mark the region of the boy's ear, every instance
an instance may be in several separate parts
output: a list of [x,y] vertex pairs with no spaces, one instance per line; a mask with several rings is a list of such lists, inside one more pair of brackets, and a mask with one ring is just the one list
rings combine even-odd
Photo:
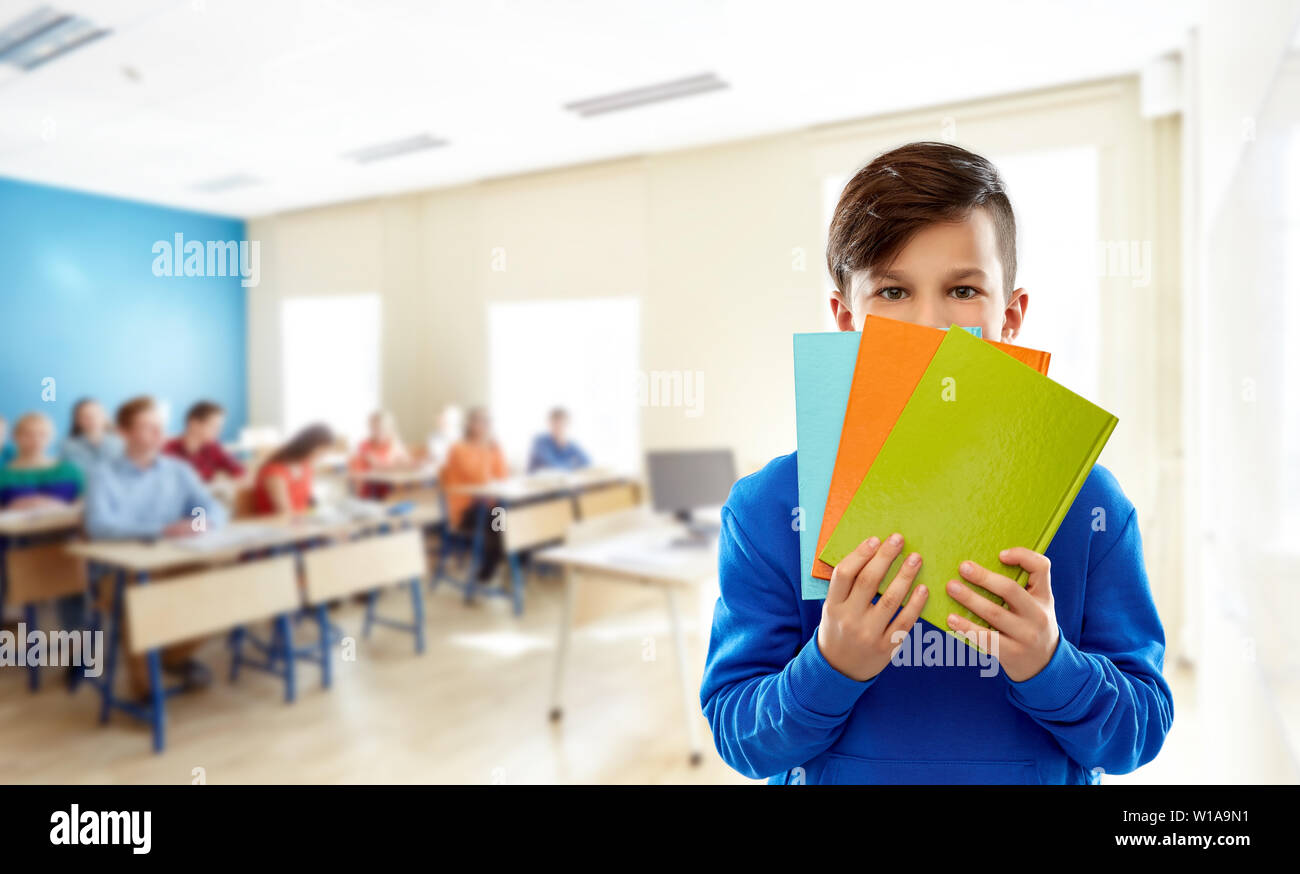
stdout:
[[1004,313],[1001,342],[1010,342],[1021,332],[1028,304],[1028,292],[1022,287],[1014,291]]
[[830,305],[838,330],[846,332],[855,330],[852,312],[844,296],[839,290],[831,292],[830,299]]

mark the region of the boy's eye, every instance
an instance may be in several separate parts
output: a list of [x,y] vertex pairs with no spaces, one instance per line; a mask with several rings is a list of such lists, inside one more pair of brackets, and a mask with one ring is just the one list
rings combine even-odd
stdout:
[[958,286],[949,291],[956,299],[963,300],[971,300],[980,295],[979,290],[969,286]]
[[901,300],[907,293],[904,289],[897,287],[889,287],[878,290],[877,295],[887,300],[894,301]]

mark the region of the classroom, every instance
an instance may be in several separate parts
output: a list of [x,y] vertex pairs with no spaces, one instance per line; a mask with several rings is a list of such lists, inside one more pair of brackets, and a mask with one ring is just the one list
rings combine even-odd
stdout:
[[[1223,2],[883,3],[326,3],[55,0],[0,6],[0,784],[756,784],[802,782],[1300,783],[1300,665],[1282,620],[1300,607],[1296,533],[1300,508],[1300,0],[1271,3],[1249,20]],[[886,440],[841,493],[808,485],[820,442],[826,482],[851,472],[852,419],[910,371],[902,358],[865,371],[869,343],[885,320],[913,322],[937,362],[1011,345],[1027,349],[1015,374],[1109,416],[1051,520],[1092,545],[1051,553],[1052,643],[1021,681],[1015,648],[987,651],[924,615],[910,638],[869,671],[850,670],[829,634],[852,545],[831,556],[902,450]],[[777,754],[788,727],[763,707],[799,700],[801,732],[829,716],[803,697],[854,687],[863,702],[974,695],[974,682],[1026,684],[1071,657],[1149,692],[1157,742],[1127,758],[1106,750],[1089,761],[1063,736],[1042,741],[1063,764],[941,772],[935,750],[881,767],[864,739],[885,723],[864,704],[840,707],[847,734]],[[885,286],[864,292],[866,218],[895,209],[903,222],[945,186],[928,178],[901,203],[862,193],[875,159],[913,147],[961,167],[986,166],[1014,208],[1008,269],[1026,295],[1001,334],[949,317],[961,295],[924,314],[906,288],[924,264],[914,247],[970,220],[973,208],[877,241],[893,258]],[[1148,610],[1145,642],[1097,655],[1105,600]],[[1138,592],[1074,598],[1069,576],[1107,569],[1136,549]],[[926,425],[895,411],[897,434],[930,434],[922,449],[966,439],[960,425]],[[983,385],[962,371],[927,415],[985,397]],[[907,34],[854,53],[827,46],[831,34]],[[979,491],[989,506],[1029,504],[1019,479]],[[989,725],[1039,731],[999,694]],[[962,482],[941,493],[944,513],[960,514],[972,501]],[[995,412],[1013,430],[1033,412],[1009,399]],[[774,671],[745,689],[736,677],[771,654]],[[981,280],[953,276],[950,290],[982,296]],[[953,686],[902,687],[932,670]],[[907,488],[940,488],[918,473]]]

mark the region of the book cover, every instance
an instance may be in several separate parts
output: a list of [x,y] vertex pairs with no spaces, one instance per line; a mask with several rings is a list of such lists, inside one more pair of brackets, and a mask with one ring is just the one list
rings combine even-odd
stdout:
[[[793,341],[796,415],[798,508],[792,508],[791,524],[798,527],[801,565],[801,586],[804,598],[824,597],[825,584],[809,577],[817,547],[817,539],[853,375],[860,337],[858,332],[795,333]],[[821,595],[808,593],[819,586],[822,591]]]
[[[869,315],[864,320],[851,391],[846,407],[833,470],[817,541],[817,553],[823,549],[945,335],[944,331],[911,323]],[[1050,353],[989,340],[989,344],[1046,375],[1050,361]],[[829,581],[833,567],[819,559],[814,562],[811,573],[816,578]],[[979,337],[980,328],[965,328],[967,332]],[[824,597],[825,589],[822,585],[819,597]]]
[[1028,574],[997,559],[1002,549],[1021,546],[1044,553],[1118,422],[1116,417],[992,346],[954,327],[946,335],[819,557],[833,565],[873,534],[883,538],[898,530],[906,538],[905,552],[884,577],[881,590],[890,583],[903,556],[918,551],[925,561],[915,583],[928,585],[930,595],[921,618],[948,632],[947,616],[954,612],[984,626],[985,622],[951,599],[945,591],[947,580],[960,578],[957,567],[968,558],[1025,586]]

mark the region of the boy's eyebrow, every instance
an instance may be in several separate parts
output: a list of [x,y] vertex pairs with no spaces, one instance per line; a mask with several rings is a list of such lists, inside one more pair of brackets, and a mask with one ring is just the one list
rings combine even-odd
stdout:
[[987,279],[987,274],[981,269],[977,267],[959,267],[950,272],[947,277],[948,281],[954,281],[959,279],[974,278]]
[[[978,267],[956,267],[947,274],[946,281],[950,282],[967,278],[976,278],[987,279],[987,273]],[[908,282],[906,275],[900,272],[892,271],[885,271],[879,274],[879,279],[885,279],[898,282]]]

